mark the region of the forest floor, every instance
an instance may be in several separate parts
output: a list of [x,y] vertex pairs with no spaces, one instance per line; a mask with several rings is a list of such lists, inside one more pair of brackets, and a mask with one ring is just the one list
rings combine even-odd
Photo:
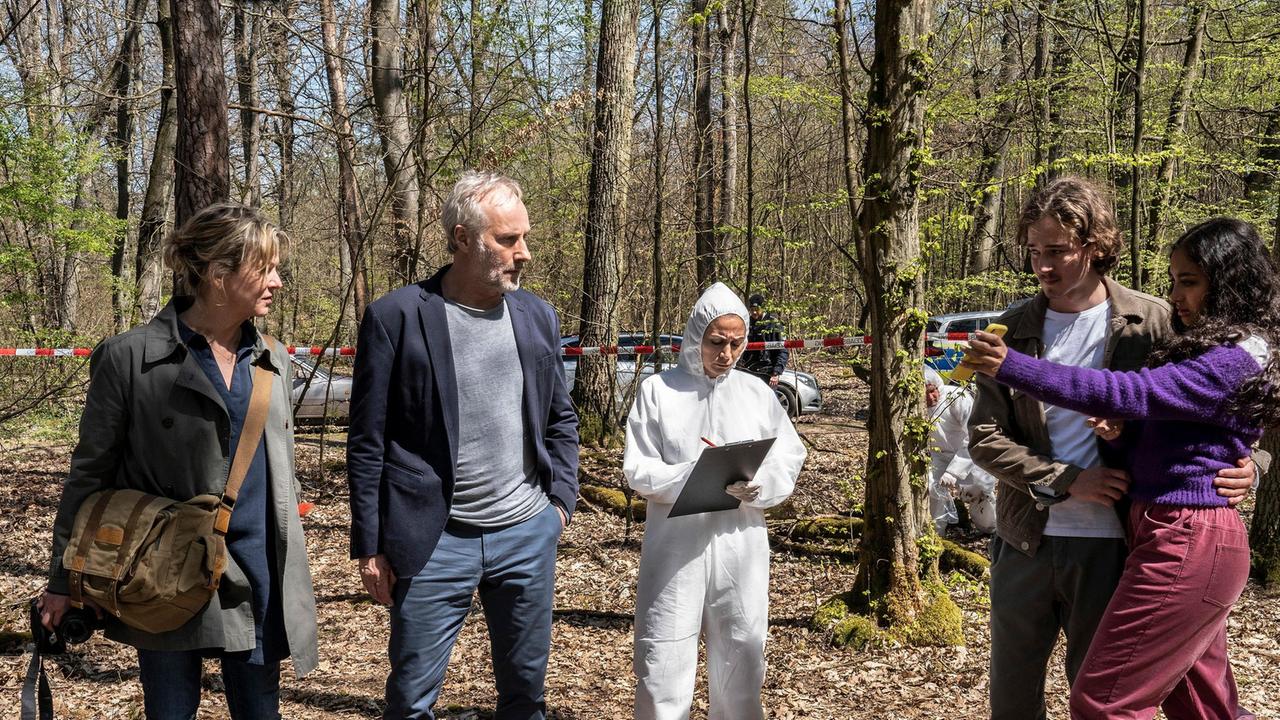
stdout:
[[[770,719],[985,718],[989,643],[986,581],[955,574],[946,580],[963,613],[966,642],[963,647],[835,649],[808,625],[814,609],[826,598],[851,586],[852,568],[832,560],[775,552],[772,558],[769,669],[763,694]],[[319,615],[320,666],[300,682],[285,671],[282,712],[285,718],[379,718],[386,672],[387,610],[368,601],[348,554],[348,513],[341,433],[298,435],[299,473],[308,498],[318,504],[305,522]],[[626,520],[582,504],[561,542],[547,698],[552,718],[583,720],[630,717],[634,683],[631,669],[632,619],[642,525],[627,530]],[[28,664],[22,634],[27,628],[27,602],[43,585],[51,524],[70,453],[69,442],[8,440],[0,461],[0,555],[0,717],[18,717],[18,692]],[[771,513],[771,529],[782,534],[795,518],[845,512],[859,501],[865,446],[866,389],[829,355],[813,354],[800,358],[803,367],[819,375],[827,404],[823,413],[803,418],[796,426],[810,446],[810,456],[791,501]],[[142,706],[135,652],[97,636],[67,656],[48,660],[58,718],[141,718]],[[1280,719],[1280,596],[1250,585],[1230,619],[1231,656],[1243,704],[1263,718]],[[486,627],[477,607],[461,631],[438,708],[443,719],[489,718],[494,701]],[[585,481],[620,486],[619,452],[585,455]],[[226,717],[216,663],[208,662],[200,718]],[[1059,647],[1052,663],[1048,691],[1051,717],[1065,718],[1066,689]],[[700,671],[692,718],[707,717],[705,673]],[[952,539],[985,554],[986,539],[953,531]]]

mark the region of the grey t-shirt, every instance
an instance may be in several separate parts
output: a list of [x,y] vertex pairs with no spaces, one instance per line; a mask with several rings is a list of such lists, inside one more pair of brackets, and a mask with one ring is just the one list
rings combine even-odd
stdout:
[[457,467],[450,519],[480,527],[501,527],[528,520],[546,508],[549,500],[535,478],[534,454],[523,429],[523,375],[506,300],[489,310],[477,310],[446,300],[446,313],[458,392],[459,428]]

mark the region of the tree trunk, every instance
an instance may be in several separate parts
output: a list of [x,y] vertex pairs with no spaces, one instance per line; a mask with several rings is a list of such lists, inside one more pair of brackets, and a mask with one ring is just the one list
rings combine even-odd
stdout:
[[1275,476],[1277,469],[1275,462],[1280,459],[1280,429],[1272,428],[1264,434],[1260,447],[1272,455],[1273,461],[1270,477],[1264,478],[1259,484],[1250,530],[1253,574],[1266,585],[1274,585],[1280,581],[1280,482]]
[[[415,71],[418,78],[418,129],[415,137],[416,155],[419,165],[418,176],[419,198],[417,246],[408,274],[411,279],[419,276],[418,264],[422,262],[422,239],[425,232],[429,206],[433,211],[437,202],[429,191],[436,172],[441,168],[441,162],[434,162],[435,134],[434,118],[436,112],[435,99],[438,92],[434,84],[435,72],[441,43],[437,42],[436,33],[440,22],[441,0],[417,0],[414,6],[417,35],[418,66]],[[444,243],[437,243],[434,247],[442,247]],[[429,174],[427,170],[429,166],[434,168]]]
[[134,122],[132,102],[128,99],[131,93],[132,82],[141,64],[142,48],[140,37],[147,0],[130,0],[126,6],[126,28],[121,38],[113,72],[115,80],[116,129],[114,143],[117,154],[116,163],[116,217],[122,223],[114,242],[111,260],[111,270],[114,283],[112,296],[113,318],[117,332],[123,332],[131,325],[130,289],[136,277],[126,277],[126,268],[133,270],[127,263],[131,196],[129,178]]
[[[665,80],[662,63],[663,51],[661,30],[662,12],[661,0],[653,0],[652,6],[653,18],[654,91],[655,95],[654,138],[653,152],[654,156],[653,170],[654,174],[654,211],[652,219],[653,236],[652,253],[652,278],[653,298],[650,333],[651,341],[656,345],[661,345],[663,298],[663,264],[662,260],[664,195],[664,161],[666,150],[663,140],[664,128],[664,96]],[[662,353],[655,354],[655,372],[660,372]]]
[[256,110],[260,105],[257,60],[257,50],[261,43],[260,20],[247,12],[247,5],[252,0],[237,0],[234,12],[234,51],[238,100],[241,107],[240,112],[242,147],[244,170],[244,186],[241,193],[241,202],[254,207],[259,207],[261,202],[259,148],[260,144],[262,116]]
[[370,26],[372,54],[372,85],[385,171],[392,200],[394,231],[393,251],[398,284],[411,283],[420,247],[420,236],[418,226],[420,196],[417,175],[417,165],[404,94],[403,54],[398,30],[401,26],[401,6],[399,0],[373,0],[370,5]]
[[752,76],[753,54],[752,45],[756,28],[757,10],[757,0],[743,0],[741,19],[743,26],[743,75],[741,88],[743,109],[745,117],[746,145],[746,176],[745,180],[746,208],[746,247],[747,265],[744,289],[749,293],[753,292],[755,248],[755,177],[754,158],[755,144],[753,110],[750,88]]
[[1136,67],[1133,80],[1134,114],[1132,140],[1132,162],[1130,176],[1130,236],[1131,286],[1137,290],[1141,290],[1144,283],[1140,236],[1141,224],[1140,208],[1142,175],[1139,160],[1144,133],[1144,88],[1147,53],[1148,7],[1147,0],[1138,0],[1138,31],[1136,57]]
[[697,281],[700,290],[709,286],[719,279],[720,252],[716,242],[714,201],[715,187],[714,138],[712,134],[711,81],[710,71],[711,57],[708,0],[692,0],[692,25],[695,135],[694,142],[694,220]]
[[931,29],[931,0],[881,0],[876,3],[874,27],[875,48],[867,100],[864,170],[867,185],[858,223],[863,242],[863,276],[870,308],[870,333],[878,340],[871,348],[871,387],[864,529],[858,550],[859,566],[852,597],[883,626],[902,629],[913,625],[931,602],[920,577],[936,574],[936,558],[921,554],[919,542],[930,533],[924,478],[929,426],[924,416],[919,360],[923,352],[920,304],[923,298],[918,219],[918,192],[923,168],[925,81],[930,60],[927,44]]
[[1244,181],[1246,197],[1269,190],[1274,184],[1280,172],[1280,103],[1266,112],[1266,119],[1261,139],[1257,148],[1257,168],[1245,174]]
[[223,67],[222,30],[218,0],[171,0],[174,40],[177,135],[175,153],[175,225],[180,226],[202,208],[228,199],[230,190],[229,141],[226,82]]
[[272,59],[280,117],[276,118],[276,139],[280,163],[276,193],[280,226],[287,230],[292,227],[295,200],[294,185],[294,149],[296,137],[293,116],[296,111],[293,72],[298,56],[290,41],[290,29],[291,15],[296,6],[293,0],[276,4],[271,26],[271,45],[274,55]]
[[737,72],[737,13],[741,10],[739,1],[727,0],[718,8],[720,71],[721,137],[720,195],[717,234],[717,246],[722,249],[729,247],[729,235],[736,219],[737,166],[738,162],[738,118],[736,93],[733,82]]
[[[594,126],[588,196],[579,337],[583,346],[613,345],[617,342],[619,323],[617,308],[620,290],[621,250],[625,228],[635,91],[635,72],[639,0],[603,0],[596,82]],[[616,380],[616,355],[597,355],[580,357],[572,396],[580,416],[583,442],[599,444],[617,435]]]
[[339,165],[339,217],[340,233],[346,248],[349,261],[349,277],[357,326],[363,316],[367,301],[367,286],[364,256],[365,246],[365,225],[355,175],[355,140],[346,105],[347,91],[341,63],[343,56],[337,40],[337,21],[333,0],[320,0],[322,36],[331,107],[332,122],[337,131],[336,141]]
[[1148,211],[1148,229],[1146,241],[1146,251],[1153,254],[1160,246],[1161,225],[1164,219],[1163,213],[1170,203],[1175,167],[1174,153],[1183,136],[1192,90],[1198,76],[1200,58],[1209,7],[1207,0],[1199,0],[1187,9],[1193,18],[1192,28],[1188,36],[1179,79],[1171,100],[1161,147],[1162,155],[1157,175],[1158,188]]
[[1044,187],[1051,180],[1052,165],[1049,159],[1050,152],[1047,146],[1051,143],[1050,93],[1046,82],[1051,73],[1050,66],[1054,45],[1049,26],[1048,15],[1054,10],[1055,0],[1037,0],[1034,41],[1035,47],[1032,72],[1037,88],[1033,96],[1033,127],[1034,145],[1033,164],[1039,171],[1036,187]]
[[138,280],[138,312],[142,322],[148,322],[160,309],[163,281],[163,274],[160,247],[165,231],[169,208],[173,197],[177,130],[176,95],[174,91],[174,56],[171,8],[168,0],[160,0],[157,5],[157,33],[161,49],[163,65],[162,85],[160,89],[160,114],[140,221],[135,269]]
[[983,135],[982,154],[978,169],[978,198],[973,207],[973,224],[967,244],[972,250],[970,272],[983,273],[992,266],[998,235],[1003,198],[1006,160],[1014,122],[1018,111],[1017,98],[1012,89],[1018,63],[1020,23],[1016,5],[1010,3],[1003,14],[1003,31],[1001,37],[1001,60],[997,92],[1002,93],[991,128]]
[[848,9],[847,0],[835,0],[833,21],[838,63],[841,105],[842,157],[842,176],[846,198],[846,204],[850,226],[850,238],[846,245],[856,248],[853,252],[855,271],[860,272],[862,250],[857,226],[861,205],[860,198],[862,193],[857,176],[858,152],[856,142],[856,124],[854,100],[852,93],[852,63],[848,38]]

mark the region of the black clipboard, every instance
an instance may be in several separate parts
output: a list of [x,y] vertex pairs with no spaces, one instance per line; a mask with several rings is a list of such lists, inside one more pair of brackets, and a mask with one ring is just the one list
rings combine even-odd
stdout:
[[736,509],[740,506],[741,502],[724,491],[728,485],[741,480],[751,481],[777,437],[707,448],[703,451],[668,516],[673,517]]

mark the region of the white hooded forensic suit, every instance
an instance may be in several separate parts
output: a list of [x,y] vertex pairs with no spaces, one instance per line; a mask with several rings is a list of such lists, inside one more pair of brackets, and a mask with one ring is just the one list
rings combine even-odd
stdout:
[[967,422],[973,406],[973,394],[968,388],[946,384],[932,368],[925,368],[926,383],[937,387],[939,394],[938,402],[929,408],[932,425],[930,440],[930,477],[928,485],[931,515],[938,533],[943,533],[948,525],[959,521],[954,499],[958,497],[966,505],[975,528],[988,533],[995,531],[995,479],[975,464],[969,455]]
[[[807,453],[791,422],[767,383],[734,368],[713,379],[705,374],[700,346],[708,326],[718,317],[735,314],[748,324],[747,309],[731,290],[717,282],[698,299],[686,327],[677,366],[644,381],[628,418],[623,469],[629,485],[649,502],[637,588],[634,659],[637,681],[635,716],[638,720],[682,720],[688,717],[694,690],[700,633],[705,633],[709,684],[709,720],[757,720],[764,717],[760,698],[765,670],[764,652],[768,619],[769,548],[764,510],[788,499]],[[749,487],[755,498],[732,510],[671,518],[667,517],[707,440],[717,445],[777,437]]]

